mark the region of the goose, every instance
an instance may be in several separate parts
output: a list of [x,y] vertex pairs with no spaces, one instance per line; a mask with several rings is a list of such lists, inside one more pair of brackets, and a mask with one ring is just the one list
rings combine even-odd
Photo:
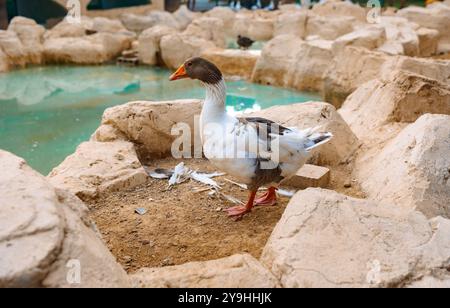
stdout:
[[[330,132],[316,132],[315,128],[300,130],[293,128],[288,128],[268,119],[257,117],[235,117],[227,113],[225,108],[226,94],[226,86],[224,78],[217,66],[205,59],[198,57],[187,59],[170,77],[170,82],[186,78],[200,81],[207,91],[200,116],[200,137],[205,157],[217,168],[246,184],[249,191],[248,200],[244,206],[235,206],[225,210],[229,216],[239,219],[252,211],[253,206],[271,206],[277,203],[276,191],[281,181],[294,175],[305,163],[311,150],[329,141],[333,137]],[[271,185],[265,193],[257,199],[256,196],[258,189],[265,185]]]

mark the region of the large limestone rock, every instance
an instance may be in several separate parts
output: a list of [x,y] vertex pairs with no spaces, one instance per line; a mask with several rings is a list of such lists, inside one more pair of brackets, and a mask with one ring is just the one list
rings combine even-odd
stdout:
[[181,5],[177,11],[176,11],[172,14],[174,18],[175,18],[179,25],[181,30],[182,30],[186,29],[189,24],[196,18],[197,18],[202,14],[197,12],[192,12],[192,11],[188,9],[186,5]]
[[130,31],[140,33],[145,30],[154,26],[159,25],[164,25],[173,28],[177,29],[181,29],[181,26],[174,16],[168,12],[162,11],[151,11],[146,15],[138,15],[131,13],[126,13],[120,16],[123,25]]
[[0,242],[0,287],[128,287],[127,275],[113,257],[98,236],[87,216],[87,209],[79,199],[65,191],[56,189],[42,176],[26,165],[25,161],[5,151],[0,151],[0,164],[2,172],[0,179]]
[[102,193],[121,190],[140,185],[146,181],[147,176],[138,158],[133,143],[117,140],[114,142],[99,142],[93,141],[82,143],[77,149],[75,153],[69,156],[57,167],[48,175],[50,182],[57,187],[68,190],[82,199],[85,200],[96,197]]
[[379,46],[379,50],[387,53],[393,55],[397,55],[418,56],[420,53],[419,39],[418,35],[416,31],[419,27],[418,25],[410,22],[405,18],[389,16],[384,16],[380,18],[381,26],[385,29],[387,41],[383,46]]
[[434,29],[423,28],[424,27],[420,28],[416,31],[419,41],[419,46],[420,56],[423,57],[429,57],[433,55],[437,54],[439,39],[439,31],[438,31]]
[[386,40],[386,30],[382,27],[370,25],[370,26],[361,27],[354,31],[338,38],[336,40],[333,44],[333,49],[337,50],[341,50],[347,46],[362,47],[366,48],[370,50],[376,49],[384,44]]
[[121,54],[122,51],[130,48],[133,37],[125,33],[118,33],[116,34],[104,32],[82,37],[70,37],[54,38],[46,40],[44,44],[44,54],[46,62],[57,63],[95,64],[100,64],[112,60],[116,57]]
[[24,67],[27,63],[27,59],[22,43],[16,33],[11,31],[6,31],[0,30],[0,49],[8,60],[7,61],[11,67],[16,66],[20,67]]
[[216,260],[201,262],[194,262],[176,266],[157,268],[152,268],[142,269],[130,276],[133,287],[144,288],[272,288],[279,287],[279,283],[269,271],[261,265],[258,261],[248,254],[237,254],[232,256]]
[[0,48],[0,73],[1,73],[9,71],[9,61],[7,56]]
[[410,288],[417,288],[421,289],[426,288],[431,288],[435,289],[437,288],[441,289],[446,289],[450,288],[450,277],[448,274],[441,270],[442,271],[438,271],[437,275],[433,276],[426,276],[417,281],[413,282],[412,284],[407,287]]
[[238,76],[243,77],[249,79],[251,76],[257,61],[261,55],[261,51],[257,50],[248,50],[226,49],[210,49],[203,53],[202,57],[211,61],[221,70],[221,72],[228,76]]
[[303,46],[303,41],[299,38],[293,35],[280,35],[268,42],[263,49],[261,55],[256,64],[254,72],[252,77],[252,81],[264,84],[268,84],[282,86],[288,86],[290,83],[289,73],[291,69],[295,64],[297,55],[299,52],[301,46]]
[[359,146],[358,140],[345,122],[336,111],[334,107],[328,103],[316,102],[311,102],[280,106],[276,106],[257,112],[256,115],[270,119],[286,127],[296,127],[300,129],[304,129],[313,127],[317,127],[318,131],[326,132],[330,132],[334,135],[332,140],[326,144],[321,146],[313,155],[312,162],[322,165],[336,165],[340,163],[344,163],[350,159]]
[[272,39],[274,34],[274,26],[275,18],[264,18],[256,15],[244,14],[238,14],[235,19],[233,29],[233,36],[236,37],[239,35],[248,37],[256,41],[266,41]]
[[115,19],[111,19],[104,17],[94,17],[92,21],[92,26],[91,30],[93,30],[99,32],[109,32],[113,33],[116,32],[127,31],[125,27],[123,25],[120,20]]
[[224,24],[222,20],[218,18],[210,17],[202,17],[194,20],[187,28],[184,33],[184,35],[196,37],[209,41],[211,41],[218,47],[224,48],[226,45],[226,38],[224,30]]
[[380,77],[384,78],[388,78],[398,70],[399,70],[433,79],[441,83],[446,85],[450,85],[450,62],[448,61],[430,59],[426,59],[407,57],[390,57],[388,61],[387,60],[381,69]]
[[438,30],[439,32],[439,41],[438,52],[450,52],[450,17],[449,19],[450,11],[450,7],[443,5],[433,5],[425,8],[414,6],[409,7],[402,9],[398,11],[397,15],[405,18],[423,27]]
[[195,56],[199,56],[207,50],[212,48],[216,48],[215,43],[200,38],[188,35],[176,33],[162,37],[160,44],[162,58],[165,64],[168,68],[175,69],[179,67],[187,59]]
[[236,15],[234,11],[227,7],[222,7],[218,6],[208,11],[203,16],[217,18],[222,20],[224,27],[221,31],[224,31],[227,36],[229,36],[233,34],[233,29]]
[[295,88],[300,90],[317,91],[321,91],[323,87],[324,75],[328,70],[330,61],[333,57],[332,46],[332,42],[323,40],[304,41],[299,48],[299,52],[297,53],[295,61],[290,69],[290,75],[291,79],[289,85],[289,87]]
[[350,16],[361,22],[365,22],[367,19],[367,14],[364,8],[357,4],[352,3],[347,1],[326,1],[326,2],[315,4],[312,9],[312,13],[326,17],[343,16],[345,17]]
[[[393,61],[396,66],[393,70],[389,69],[389,73],[384,73],[382,77],[375,79],[364,84],[348,97],[339,112],[350,126],[357,136],[362,140],[370,139],[374,131],[382,126],[390,123],[403,122],[411,123],[425,113],[433,113],[450,114],[450,87],[438,78],[448,78],[449,64],[445,61],[437,61],[406,58],[402,61],[398,59]],[[387,62],[386,67],[391,65]]]
[[[367,155],[360,160],[356,169],[362,187],[371,199],[393,203],[397,206],[402,206],[406,208],[420,211],[430,218],[436,216],[450,217],[450,154],[450,115],[435,115],[428,114],[421,117],[414,123],[408,126],[379,152],[375,156]],[[447,101],[448,113],[450,114],[450,101]]]
[[70,37],[80,37],[85,36],[88,29],[92,29],[93,25],[93,21],[89,18],[83,17],[82,16],[81,23],[70,23],[64,20],[56,25],[51,29],[46,31],[44,35],[45,40],[53,38]]
[[291,87],[302,90],[313,90],[320,91],[323,86],[324,73],[328,70],[330,60],[333,56],[332,51],[332,42],[323,40],[303,41],[298,37],[291,35],[281,35],[268,42],[264,48],[253,73],[252,80],[259,83],[277,85],[287,87]]
[[341,36],[353,31],[355,23],[355,19],[352,17],[327,17],[312,15],[307,19],[306,30],[306,36],[317,36],[323,39],[328,40],[334,40]]
[[138,50],[139,52],[139,58],[142,63],[150,65],[155,65],[160,64],[161,56],[160,42],[162,37],[170,34],[174,34],[176,31],[175,29],[167,26],[161,25],[157,25],[146,30],[141,33],[138,40],[139,42]]
[[267,266],[284,287],[406,287],[425,276],[433,277],[450,265],[450,241],[447,235],[450,230],[450,221],[440,217],[428,221],[420,212],[400,209],[393,204],[385,204],[351,198],[332,191],[314,188],[310,188],[299,192],[292,198],[263,251],[261,262]]
[[307,11],[300,10],[294,12],[288,11],[278,16],[274,26],[274,36],[282,35],[285,34],[289,34],[294,35],[300,38],[306,38],[306,28],[308,15]]
[[30,64],[41,64],[42,60],[43,46],[42,47],[43,36],[46,29],[42,26],[37,24],[34,20],[18,16],[12,19],[10,24],[7,30],[16,33],[18,37],[22,44],[22,51],[26,57],[26,62]]
[[[143,156],[156,157],[162,157],[171,153],[171,147],[173,142],[177,136],[172,135],[172,128],[178,123],[186,123],[190,128],[191,132],[194,132],[194,124],[195,116],[200,114],[201,110],[201,100],[175,100],[177,101],[159,102],[134,102],[110,108],[105,111],[102,120],[102,124],[95,134],[92,139],[96,141],[108,141],[120,139],[128,140],[138,145],[138,150],[141,158],[147,158]],[[191,141],[194,142],[195,133],[191,133]]]
[[360,86],[365,83],[378,77],[385,62],[389,59],[387,55],[383,53],[368,50],[365,48],[349,46],[341,50],[337,49],[335,54],[329,66],[329,70],[324,75],[323,90],[323,95],[326,101],[331,103],[338,109],[348,96]]

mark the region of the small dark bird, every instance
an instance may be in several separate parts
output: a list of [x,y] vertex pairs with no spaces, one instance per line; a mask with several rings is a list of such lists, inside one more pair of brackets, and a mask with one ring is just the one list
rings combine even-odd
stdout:
[[247,37],[246,37],[239,35],[238,35],[237,39],[237,43],[241,49],[242,49],[246,50],[250,48],[254,42],[253,40]]

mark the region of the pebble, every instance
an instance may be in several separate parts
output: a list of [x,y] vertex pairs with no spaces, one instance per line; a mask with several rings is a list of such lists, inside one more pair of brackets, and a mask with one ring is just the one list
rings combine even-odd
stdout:
[[216,207],[216,212],[219,212],[223,210],[221,209],[223,208],[219,207],[217,209]]
[[145,215],[147,213],[147,209],[143,208],[137,208],[135,209],[135,213],[136,213],[140,215]]
[[170,258],[166,258],[162,261],[161,265],[164,266],[169,266],[174,265],[172,258],[168,257]]
[[132,258],[131,256],[124,256],[123,259],[124,262],[127,263],[131,263],[133,259]]

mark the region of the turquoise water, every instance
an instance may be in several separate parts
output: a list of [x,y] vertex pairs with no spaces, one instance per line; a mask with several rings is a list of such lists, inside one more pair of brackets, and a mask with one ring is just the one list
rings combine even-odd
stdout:
[[[198,82],[187,80],[168,82],[170,72],[163,69],[143,67],[91,66],[80,67],[66,66],[47,66],[14,71],[6,74],[0,74],[0,148],[14,153],[26,159],[29,164],[41,173],[46,174],[76,149],[77,145],[87,140],[99,125],[103,111],[109,107],[136,100],[151,100],[155,101],[188,98],[204,98],[204,90]],[[228,83],[227,109],[231,112],[262,109],[272,106],[318,99],[316,95],[249,83],[244,81],[233,81]]]

